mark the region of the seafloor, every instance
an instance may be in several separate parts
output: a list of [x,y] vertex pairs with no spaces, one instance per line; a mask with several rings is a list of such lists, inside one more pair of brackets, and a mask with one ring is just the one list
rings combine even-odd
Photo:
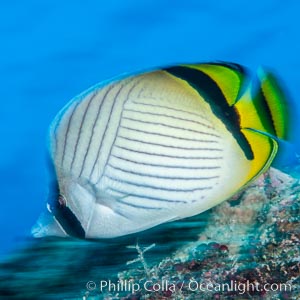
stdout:
[[28,240],[19,250],[15,251],[0,264],[0,293],[2,299],[154,299],[300,299],[300,187],[298,179],[274,169],[272,169],[231,199],[205,213],[189,219],[167,224],[142,233],[118,239],[91,241],[85,241],[70,239],[58,239]]

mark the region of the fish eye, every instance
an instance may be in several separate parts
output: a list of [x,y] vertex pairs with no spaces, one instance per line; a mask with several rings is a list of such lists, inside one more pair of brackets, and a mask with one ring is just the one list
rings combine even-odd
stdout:
[[79,238],[84,238],[85,236],[85,232],[80,222],[72,211],[67,205],[67,200],[65,196],[62,194],[58,193],[53,197],[51,202],[47,204],[47,207],[49,211],[55,218],[68,235]]
[[67,206],[67,202],[66,198],[63,194],[57,193],[50,195],[47,205],[47,209],[52,213],[55,215],[55,212],[59,210],[65,209]]
[[59,194],[58,197],[57,202],[58,200],[59,207],[65,207],[67,206],[67,202],[65,196],[61,194]]

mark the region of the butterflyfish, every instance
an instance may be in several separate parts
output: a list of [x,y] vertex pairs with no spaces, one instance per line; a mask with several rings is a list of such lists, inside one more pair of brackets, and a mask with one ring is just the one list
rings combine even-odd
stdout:
[[278,139],[286,139],[289,125],[287,103],[282,89],[274,74],[261,68],[257,74],[251,75],[241,64],[221,63],[188,64],[176,65],[98,84],[71,100],[56,116],[50,127],[49,150],[53,176],[46,209],[32,230],[34,237],[54,235],[84,238],[112,238],[142,231],[160,224],[196,215],[213,207],[230,197],[269,168],[278,150]]

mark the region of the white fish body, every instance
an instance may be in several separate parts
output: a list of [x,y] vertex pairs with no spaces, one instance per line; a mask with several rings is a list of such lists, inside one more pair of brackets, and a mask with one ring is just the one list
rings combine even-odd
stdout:
[[[58,188],[64,206],[68,207],[82,227],[85,238],[108,238],[120,236],[144,230],[162,223],[195,215],[208,209],[227,199],[249,181],[249,173],[252,167],[252,161],[245,159],[245,153],[221,119],[216,116],[208,102],[194,89],[188,88],[186,82],[162,70],[131,77],[94,88],[73,99],[56,117],[50,128],[50,154],[53,161]],[[70,233],[55,216],[48,204],[49,211],[33,230],[34,236],[55,235],[66,235]]]

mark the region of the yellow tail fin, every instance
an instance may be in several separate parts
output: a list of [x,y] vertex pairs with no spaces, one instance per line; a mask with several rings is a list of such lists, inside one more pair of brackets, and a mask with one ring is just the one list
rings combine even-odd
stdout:
[[273,74],[262,69],[260,69],[258,73],[258,83],[253,81],[241,98],[237,102],[235,105],[240,115],[240,124],[241,128],[246,128],[253,129],[280,139],[286,139],[288,131],[288,116],[287,101],[282,89],[280,86],[278,81]]
[[254,154],[254,158],[249,178],[258,176],[268,168],[276,155],[278,149],[277,138],[284,139],[287,137],[288,129],[288,115],[287,102],[281,87],[273,74],[262,69],[260,69],[258,73],[258,79],[256,83],[252,81],[247,90],[235,105],[240,117],[240,124],[241,130],[251,145],[252,150]]

